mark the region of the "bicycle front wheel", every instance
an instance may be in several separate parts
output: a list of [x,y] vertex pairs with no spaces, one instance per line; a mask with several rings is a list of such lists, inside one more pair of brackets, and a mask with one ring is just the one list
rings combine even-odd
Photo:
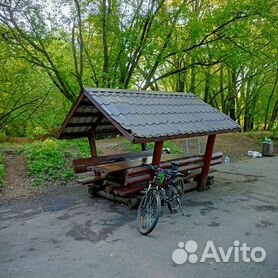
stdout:
[[159,193],[155,190],[149,190],[142,199],[139,205],[137,213],[137,228],[140,233],[144,235],[146,235],[150,233],[155,227],[158,221],[160,215],[161,207],[161,201]]

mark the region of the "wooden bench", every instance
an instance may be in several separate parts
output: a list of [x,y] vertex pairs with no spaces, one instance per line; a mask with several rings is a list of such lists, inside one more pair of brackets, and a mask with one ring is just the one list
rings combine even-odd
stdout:
[[[100,157],[96,157],[88,159],[82,159],[74,162],[75,166],[75,172],[80,173],[84,171],[93,173],[97,175],[79,179],[78,182],[84,185],[88,185],[90,195],[94,194],[101,189],[106,189],[102,193],[106,195],[108,194],[121,197],[127,197],[135,195],[147,186],[152,176],[152,174],[148,168],[141,166],[143,162],[146,163],[151,163],[151,159],[150,152],[145,151],[140,153],[134,153]],[[164,161],[161,162],[160,167],[164,169],[170,169],[173,161],[179,163],[179,171],[184,174],[190,172],[190,174],[186,176],[186,181],[191,180],[195,181],[185,184],[185,191],[196,189],[198,185],[198,180],[201,174],[202,169],[204,165],[204,155],[186,157],[179,155],[164,155],[163,157]],[[223,154],[219,152],[213,153],[210,165],[211,166],[222,163]],[[117,181],[118,178],[122,178],[120,182]],[[210,168],[210,173],[215,169]]]
[[[199,170],[199,172],[194,171],[194,177],[199,176],[204,165],[204,155],[199,156],[194,156],[169,160],[161,162],[160,167],[164,169],[170,169],[173,161],[179,163],[179,171],[184,174],[188,172],[188,171]],[[141,167],[136,167],[125,170],[124,186],[131,186],[135,184],[146,183],[151,179],[151,173],[149,169],[143,166],[139,166]],[[223,155],[220,151],[212,155],[212,159],[210,165],[211,166],[221,164]],[[193,178],[193,174],[192,175]]]
[[[97,165],[103,165],[107,163],[119,163],[124,161],[127,162],[133,161],[135,159],[146,159],[151,157],[152,151],[143,151],[139,153],[128,153],[113,155],[109,155],[82,159],[74,160],[73,163],[74,172],[77,174],[82,174],[87,173],[91,175],[82,178],[78,178],[77,181],[80,184],[88,186],[90,192],[92,191],[92,187],[100,188],[105,180],[110,178],[106,174],[102,174],[96,171],[92,171],[92,168]],[[114,179],[114,177],[111,178]],[[95,194],[95,189],[94,192]]]
[[[120,186],[113,190],[113,192],[116,196],[127,197],[132,196],[145,188],[148,184],[151,177],[151,173],[149,169],[143,166],[128,168],[124,173],[124,183],[122,187]],[[193,182],[189,182],[185,183],[185,191],[189,191],[198,188],[198,180],[201,174],[204,163],[204,156],[194,156],[185,158],[180,156],[175,160],[173,155],[167,157],[169,160],[161,162],[160,168],[168,169],[172,166],[172,161],[178,162],[180,164],[179,171],[183,173],[188,173],[190,170],[190,174],[186,176],[186,181],[193,179]],[[210,166],[222,163],[222,153],[218,152],[213,154]],[[211,175],[208,180],[208,184],[211,184],[213,182],[213,178]],[[216,170],[210,167],[209,174]],[[120,162],[118,166],[118,167],[123,166],[121,162]],[[106,165],[104,167],[106,170]]]

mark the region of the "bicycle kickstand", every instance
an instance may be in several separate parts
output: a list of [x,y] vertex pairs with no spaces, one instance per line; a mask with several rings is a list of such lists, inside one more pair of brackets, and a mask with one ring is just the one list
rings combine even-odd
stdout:
[[179,198],[177,199],[179,207],[183,216],[184,216],[184,214],[181,203]]

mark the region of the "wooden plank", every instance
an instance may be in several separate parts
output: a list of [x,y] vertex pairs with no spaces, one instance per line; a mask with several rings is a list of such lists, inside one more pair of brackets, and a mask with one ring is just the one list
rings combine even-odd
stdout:
[[207,179],[209,171],[211,161],[212,157],[213,149],[215,141],[216,135],[209,135],[207,141],[206,150],[205,152],[204,165],[202,169],[199,186],[199,191],[205,191]]
[[75,112],[73,115],[73,117],[95,117],[102,116],[102,114],[98,112]]
[[[126,186],[138,183],[144,182],[148,182],[151,178],[150,170],[145,167],[139,167],[132,169],[128,169],[126,173],[124,184]],[[199,162],[185,164],[187,165],[180,167],[179,166],[179,171],[185,174],[189,171],[195,171],[189,175],[189,178],[193,177],[194,173],[196,173],[196,170],[199,170],[198,176],[199,175],[201,174],[202,167],[204,166],[204,162],[202,161],[197,161]],[[219,164],[223,163],[222,162],[222,156],[218,156],[222,153],[216,153],[216,154],[213,158],[210,163],[211,166]],[[138,168],[141,170],[137,172],[133,170],[139,169]]]
[[91,176],[93,177],[88,177],[80,179],[77,180],[77,182],[83,185],[87,184],[101,181],[105,179],[105,176]]
[[105,174],[109,174],[118,172],[123,171],[130,168],[142,165],[144,163],[151,163],[151,155],[150,157],[144,158],[140,158],[127,161],[117,162],[105,164],[97,165],[87,167],[89,168],[93,171],[98,171]]
[[67,127],[89,127],[87,126],[91,127],[106,126],[114,126],[109,122],[102,122],[98,123],[94,122],[82,122],[78,123],[68,123]]
[[[98,171],[106,174],[110,173],[114,173],[126,170],[130,168],[132,168],[140,166],[144,163],[148,163],[148,164],[154,161],[152,158],[152,161],[150,155],[149,157],[137,158],[131,160],[119,162],[116,162],[92,166],[90,167],[92,171]],[[192,161],[194,161],[194,159],[198,161],[202,160],[203,158],[200,156],[201,157],[191,158]],[[171,162],[167,163],[170,164],[167,166],[171,167]]]
[[136,153],[127,153],[112,155],[101,156],[82,159],[73,160],[73,165],[75,173],[83,173],[88,171],[88,167],[104,163],[113,162],[113,161],[121,159],[128,160],[135,158],[146,157],[150,157],[152,153],[152,151],[142,151],[144,152]]
[[93,126],[93,123],[92,122],[86,123],[81,123],[83,122],[79,123],[70,123],[70,121],[67,125],[67,127],[88,127]]
[[133,208],[137,206],[139,202],[136,198],[126,198],[118,196],[113,195],[105,192],[106,191],[101,190],[96,193],[97,195],[113,201],[115,201],[126,204],[129,208]]
[[[199,155],[187,157],[185,157],[183,153],[182,157],[181,155],[163,155],[162,158],[163,161],[161,162],[160,167],[164,169],[170,169],[172,165],[172,161],[178,162],[180,166],[183,166],[190,163],[194,163],[199,162],[204,160],[204,155]],[[129,174],[130,176],[138,174],[147,173],[150,171],[147,168],[142,166],[143,167],[137,167],[128,169],[126,173],[127,177]],[[220,152],[215,152],[217,153],[213,153],[213,159],[222,158],[223,154]]]
[[131,187],[121,187],[113,190],[113,192],[114,194],[122,197],[126,197],[131,195],[144,189],[146,187],[144,186],[133,186]]
[[112,162],[116,159],[123,158],[127,160],[137,158],[144,157],[148,157],[152,155],[152,151],[141,151],[143,152],[136,153],[132,152],[128,153],[115,154],[111,155],[100,156],[96,158],[85,158],[81,159],[73,160],[75,166],[80,165],[89,165],[89,163],[93,163],[91,164],[94,165],[94,163],[99,164],[100,162],[104,162],[106,163],[110,161]]

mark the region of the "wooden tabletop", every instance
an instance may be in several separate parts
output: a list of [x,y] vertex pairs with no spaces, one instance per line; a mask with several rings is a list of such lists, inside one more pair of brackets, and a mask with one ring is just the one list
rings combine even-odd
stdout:
[[125,161],[115,162],[111,163],[103,164],[98,165],[89,167],[91,171],[99,172],[102,174],[109,174],[118,172],[123,171],[130,168],[140,166],[144,163],[151,163],[152,161],[152,156],[149,157],[136,159]]

